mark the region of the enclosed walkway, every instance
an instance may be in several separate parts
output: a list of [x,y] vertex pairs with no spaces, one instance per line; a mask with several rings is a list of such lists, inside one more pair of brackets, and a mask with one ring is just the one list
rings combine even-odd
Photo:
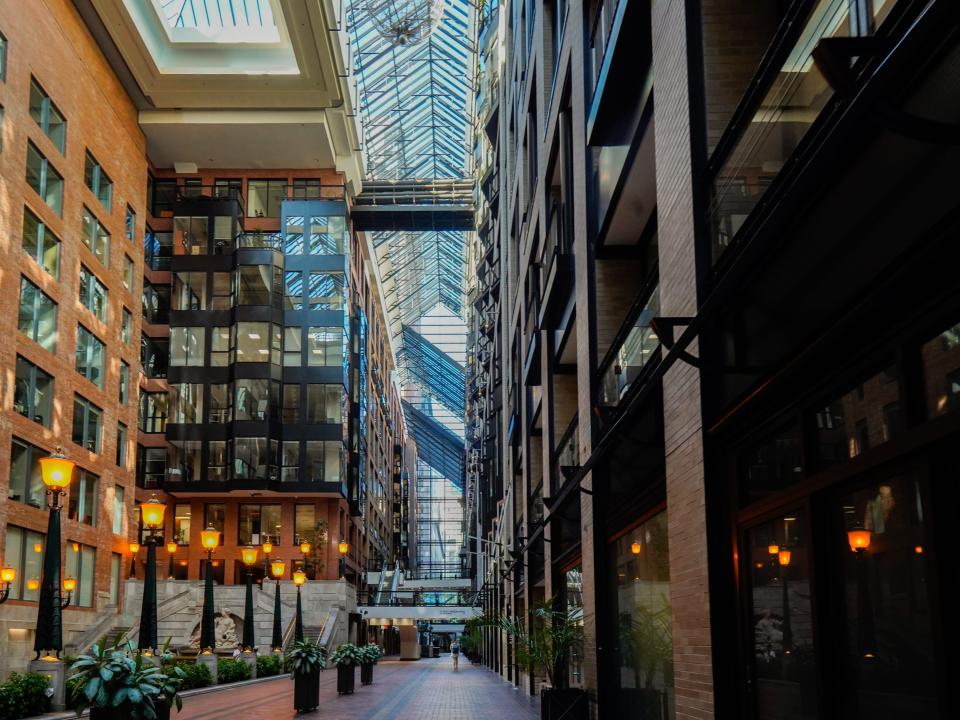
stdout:
[[[358,670],[356,693],[339,697],[336,692],[336,669],[330,669],[321,674],[321,704],[317,712],[297,716],[305,718],[335,718],[339,720],[507,720],[533,720],[540,717],[537,702],[522,691],[514,688],[481,666],[472,666],[462,658],[459,670],[454,673],[449,655],[436,659],[423,659],[415,662],[381,661],[375,669],[373,686],[360,686]],[[205,694],[186,699],[178,720],[279,720],[296,717],[293,707],[293,683],[288,677],[231,690]]]

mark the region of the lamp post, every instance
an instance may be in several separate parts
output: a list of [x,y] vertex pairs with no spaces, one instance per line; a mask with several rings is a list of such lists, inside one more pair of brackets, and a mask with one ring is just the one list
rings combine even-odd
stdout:
[[271,573],[276,582],[273,621],[273,627],[271,647],[274,652],[279,654],[282,650],[281,609],[280,586],[280,581],[285,572],[285,563],[281,560],[276,560],[271,562],[270,567]]
[[792,632],[789,601],[788,579],[787,575],[792,555],[791,551],[783,546],[778,547],[777,558],[780,568],[780,573],[782,588],[783,622],[782,623],[782,645],[785,656],[792,653]]
[[205,571],[205,583],[201,625],[201,636],[199,646],[202,653],[211,654],[215,648],[214,603],[213,584],[213,552],[219,544],[219,532],[211,525],[201,532],[201,542],[203,547],[207,552],[208,558]]
[[310,542],[302,541],[299,546],[300,551],[303,557],[302,564],[302,570],[305,574],[307,570],[308,556],[312,548]]
[[272,554],[274,547],[270,539],[270,535],[265,533],[262,545],[262,549],[264,553],[264,579],[268,576],[270,565],[270,555]]
[[346,557],[349,552],[350,547],[348,542],[342,539],[338,544],[338,551],[340,558],[338,562],[340,578],[346,580]]
[[38,660],[42,651],[54,651],[58,659],[62,648],[62,627],[61,574],[60,555],[61,549],[60,496],[70,484],[75,464],[65,457],[58,446],[52,455],[39,460],[42,480],[50,496],[47,538],[44,552],[34,649]]
[[244,651],[252,651],[255,645],[254,615],[253,604],[252,579],[252,567],[257,562],[258,549],[248,546],[241,551],[241,557],[247,569],[246,574],[246,590],[244,620],[242,644]]
[[129,542],[129,549],[131,553],[131,561],[129,578],[134,579],[136,576],[136,557],[140,549],[140,544],[135,541]]
[[166,505],[153,494],[148,501],[141,504],[141,517],[144,530],[144,541],[147,546],[147,559],[145,567],[142,603],[138,644],[138,648],[149,654],[158,647],[157,628],[157,590],[156,583],[157,545],[162,542],[165,509]]
[[168,575],[168,579],[174,579],[175,572],[174,567],[174,556],[178,547],[177,543],[173,541],[167,543],[166,549],[167,549],[169,560]]
[[306,580],[306,574],[301,570],[293,572],[293,579],[297,589],[296,608],[295,635],[295,641],[299,642],[304,639],[301,595],[301,588]]
[[76,587],[76,579],[68,577],[63,582],[63,588],[66,592],[66,596],[62,601],[60,606],[64,609],[70,605],[72,600],[72,594]]
[[0,604],[3,604],[9,597],[11,586],[16,577],[16,569],[11,567],[3,567],[0,571],[0,580],[3,584],[3,589],[0,593]]
[[857,639],[858,649],[862,657],[867,660],[873,659],[876,654],[876,642],[872,603],[872,598],[870,592],[866,552],[870,546],[873,532],[858,523],[847,532],[847,539],[851,550],[855,556],[857,575]]

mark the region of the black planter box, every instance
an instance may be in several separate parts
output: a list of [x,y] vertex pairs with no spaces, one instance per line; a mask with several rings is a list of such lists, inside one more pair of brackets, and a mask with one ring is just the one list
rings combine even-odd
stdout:
[[[90,720],[128,720],[131,716],[131,712],[127,704],[125,703],[118,707],[94,708],[90,708]],[[170,720],[171,709],[170,705],[162,704],[157,704],[155,708],[156,710],[157,720]]]
[[355,666],[337,665],[337,690],[338,694],[353,694],[355,685]]
[[589,707],[587,691],[580,689],[566,689],[544,688],[540,692],[541,704],[541,720],[589,720]]
[[621,712],[630,714],[650,720],[665,720],[669,717],[666,692],[653,688],[621,688],[618,692],[619,700],[618,704]]
[[308,712],[316,709],[319,705],[319,683],[320,671],[319,668],[305,675],[296,675],[294,678],[294,694],[295,708],[297,712]]
[[373,671],[374,663],[361,663],[361,685],[371,685],[373,682]]

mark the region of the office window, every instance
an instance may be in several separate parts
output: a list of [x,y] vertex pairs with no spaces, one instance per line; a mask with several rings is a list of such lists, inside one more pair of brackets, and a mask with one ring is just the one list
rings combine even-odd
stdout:
[[235,327],[214,327],[211,331],[211,341],[210,364],[213,367],[223,367],[233,362],[233,335],[235,331]]
[[203,384],[189,383],[172,383],[169,389],[169,402],[170,422],[177,423],[203,423]]
[[288,255],[302,255],[304,251],[304,216],[290,216],[286,218],[284,229],[284,253]]
[[208,444],[208,465],[207,478],[211,481],[222,482],[227,480],[227,470],[228,466],[227,445],[226,441],[210,441]]
[[66,119],[34,77],[31,77],[29,111],[32,118],[51,141],[61,154],[65,154],[66,130]]
[[343,443],[339,441],[309,441],[305,442],[306,450],[306,482],[341,482],[341,458],[343,447]]
[[299,482],[300,445],[299,441],[283,441],[281,448],[281,482]]
[[46,495],[46,489],[42,481],[39,462],[40,458],[48,456],[48,452],[23,440],[14,437],[11,444],[11,467],[8,496],[11,500],[41,508],[45,507]]
[[99,220],[85,205],[82,212],[82,227],[81,238],[84,243],[105,267],[109,267],[110,234],[103,226]]
[[284,327],[284,334],[283,359],[283,365],[287,367],[300,367],[302,364],[302,327]]
[[205,504],[204,509],[204,529],[211,526],[221,534],[220,543],[222,545],[224,538],[223,539],[225,512],[225,504]]
[[268,453],[269,441],[262,437],[233,438],[233,479],[266,480],[268,476]]
[[46,350],[54,352],[56,347],[57,329],[57,304],[35,285],[24,277],[21,277],[21,284],[18,323],[19,330]]
[[102,422],[103,410],[78,394],[74,395],[74,405],[72,437],[74,442],[92,452],[100,453],[102,445]]
[[136,232],[136,213],[129,205],[126,207],[125,220],[125,236],[128,241],[134,241]]
[[341,310],[343,306],[344,286],[344,273],[332,272],[309,272],[308,294],[309,309],[318,310]]
[[25,207],[23,218],[22,245],[25,252],[39,264],[47,272],[55,278],[59,278],[60,240],[35,214]]
[[237,179],[229,178],[227,179],[215,179],[214,184],[214,195],[218,198],[223,198],[242,199],[242,179]]
[[283,306],[285,310],[299,310],[303,309],[303,291],[302,272],[285,272],[284,277],[284,304]]
[[239,305],[271,305],[271,280],[274,268],[270,265],[254,265],[252,266],[240,266],[237,271],[237,301]]
[[297,200],[305,200],[320,199],[321,195],[321,183],[320,179],[294,179],[293,181],[291,198]]
[[50,428],[52,419],[53,397],[55,385],[53,377],[40,368],[18,355],[16,361],[16,372],[14,392],[14,411],[46,427]]
[[296,504],[295,509],[294,540],[294,545],[298,545],[302,542],[309,542],[314,545],[316,539],[315,535],[316,527],[316,509],[314,505],[310,504]]
[[205,272],[178,272],[174,274],[172,300],[172,310],[207,310],[207,276]]
[[205,348],[204,335],[205,329],[201,327],[171,327],[170,332],[170,366],[202,366],[204,362],[204,352]]
[[62,209],[64,183],[62,177],[32,142],[28,141],[26,163],[26,180],[29,185],[57,215],[62,215]]
[[247,187],[247,217],[279,217],[281,204],[284,197],[286,186],[286,179],[277,179],[273,180],[249,180]]
[[173,540],[179,545],[184,546],[189,545],[191,532],[191,505],[187,503],[179,503],[174,506]]
[[97,386],[103,388],[105,373],[105,345],[90,331],[82,325],[78,325],[77,334],[75,366],[78,373]]
[[236,326],[236,362],[270,362],[279,363],[281,350],[282,338],[280,326],[261,322],[239,322]]
[[152,175],[148,175],[148,182],[147,195],[150,214],[156,217],[169,217],[178,192],[176,179],[155,179]]
[[[6,565],[16,570],[16,577],[10,587],[10,599],[38,602],[39,596],[39,588],[42,571],[42,561],[45,538],[43,534],[12,525],[7,525],[4,561]],[[34,579],[37,587],[31,590],[29,586]]]
[[120,332],[121,341],[125,344],[130,344],[133,336],[133,317],[131,311],[125,307],[122,310],[121,333]]
[[232,395],[231,388],[229,383],[216,383],[210,385],[210,400],[207,419],[207,422],[220,424],[232,421]]
[[169,338],[153,338],[141,333],[141,349],[140,354],[141,364],[147,377],[152,378],[166,378],[169,362]]
[[293,425],[299,423],[300,407],[300,384],[283,384],[282,412],[282,423]]
[[227,310],[232,308],[234,304],[233,299],[234,294],[233,287],[233,281],[234,277],[233,273],[223,272],[214,272],[212,275],[212,291],[210,299],[209,308],[215,310]]
[[125,405],[128,403],[129,399],[130,366],[125,361],[121,361],[120,364],[118,384],[118,399],[121,404]]
[[342,419],[342,407],[344,392],[343,386],[336,384],[307,384],[306,422],[310,424],[329,423],[340,423]]
[[112,531],[115,534],[120,535],[124,534],[125,506],[125,488],[119,485],[115,485],[114,489],[113,500]]
[[99,476],[77,466],[74,471],[69,490],[68,511],[69,519],[92,526],[96,526],[98,507],[98,490]]
[[180,247],[186,248],[188,254],[195,255],[207,254],[209,250],[209,218],[205,216],[177,216],[174,221],[174,242]]
[[960,409],[960,323],[945,329],[923,345],[921,349],[927,416],[931,418]]
[[276,413],[270,411],[278,405],[279,382],[264,379],[236,379],[235,384],[235,398],[234,409],[236,421],[264,421]]
[[123,422],[118,422],[117,432],[116,463],[120,468],[125,468],[127,463],[127,446],[128,440],[127,427]]
[[149,488],[157,487],[164,477],[166,465],[166,451],[162,448],[147,448],[138,444],[137,449],[137,464],[136,475],[137,483],[140,487]]
[[145,323],[156,324],[169,324],[170,320],[171,292],[169,285],[155,285],[145,278],[141,295],[142,318]]
[[135,266],[133,259],[126,255],[124,255],[123,268],[123,285],[127,290],[132,292],[134,288]]
[[168,474],[175,480],[188,483],[202,480],[202,442],[198,440],[173,440],[170,444],[170,451],[168,461]]
[[322,255],[333,254],[342,255],[345,251],[345,239],[347,235],[346,226],[346,218],[342,216],[312,216],[310,220],[310,253],[314,255]]
[[153,270],[169,270],[173,251],[173,232],[156,232],[148,225],[146,229],[143,242],[145,264]]
[[122,558],[120,554],[111,553],[111,569],[109,593],[109,598],[108,603],[112,606],[117,606],[119,601],[119,595],[122,567]]
[[81,265],[80,275],[79,296],[80,303],[94,314],[94,316],[102,322],[107,322],[108,312],[108,291],[105,285],[89,270],[85,266]]
[[238,545],[261,545],[264,535],[268,535],[274,538],[278,537],[281,520],[281,506],[277,504],[262,505],[252,504],[240,504],[238,515]]
[[139,410],[139,430],[148,433],[161,433],[165,431],[168,413],[168,396],[166,392],[141,392]]
[[65,576],[76,579],[76,585],[71,602],[78,607],[93,607],[95,576],[95,548],[75,542],[67,542]]
[[0,32],[0,81],[6,81],[7,50],[7,40],[4,35]]
[[111,209],[113,184],[110,178],[90,152],[86,152],[85,169],[85,183],[91,191],[108,210]]
[[307,341],[307,366],[343,366],[343,329],[339,327],[309,327]]

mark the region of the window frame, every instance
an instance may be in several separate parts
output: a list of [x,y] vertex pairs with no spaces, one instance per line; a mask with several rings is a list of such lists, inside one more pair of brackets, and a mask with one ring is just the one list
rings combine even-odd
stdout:
[[[62,156],[66,155],[67,119],[57,105],[53,102],[51,97],[39,82],[35,76],[31,75],[30,92],[28,107],[29,114],[36,124]],[[51,132],[50,120],[53,113],[60,117],[62,127],[62,135],[59,142]],[[34,115],[34,91],[40,96],[39,119]]]
[[[99,455],[102,451],[104,410],[79,393],[74,393],[73,417],[71,438],[74,443],[91,452]],[[77,423],[76,414],[79,405],[83,411],[81,437],[78,441],[75,433]],[[90,422],[92,410],[100,414],[96,426],[95,437],[90,438]],[[92,440],[94,446],[93,449],[89,448]]]
[[[45,428],[50,428],[52,423],[53,407],[53,399],[56,387],[55,377],[25,357],[17,354],[15,364],[15,379],[13,412],[32,420]],[[49,406],[46,413],[46,421],[37,421],[38,411],[36,400],[37,384],[41,372],[49,382],[47,398]],[[21,412],[17,409],[16,398],[17,392],[21,378],[19,372],[21,365],[27,366],[29,374],[27,381],[28,394],[26,412]]]
[[[64,179],[62,174],[57,170],[55,166],[39,149],[31,140],[27,141],[26,183],[51,210],[61,217],[63,213]],[[38,186],[36,187],[31,183],[30,168],[31,152],[39,158]],[[59,189],[53,205],[49,201],[49,180],[52,174],[59,182]]]
[[[84,179],[84,184],[108,211],[112,211],[113,189],[114,183],[101,164],[91,152],[88,148],[85,154]],[[106,201],[103,196],[104,190],[106,191]],[[106,182],[104,187],[104,178]]]
[[[58,303],[24,275],[21,275],[21,284],[18,309],[18,330],[45,349],[51,352],[55,352],[58,338],[58,327],[59,313]],[[41,310],[40,306],[44,298],[53,307],[53,328],[52,339],[45,342],[40,337]],[[33,299],[30,315],[30,329],[24,329],[22,321],[24,317],[23,311],[24,303],[24,294],[27,289],[32,289]]]
[[[106,345],[96,334],[81,323],[78,323],[75,347],[75,371],[101,390],[104,388],[105,383],[107,360],[107,352]],[[100,359],[99,368],[93,363],[98,348],[100,352]],[[85,356],[81,366],[81,353]],[[90,370],[99,370],[99,374]]]
[[[26,253],[30,257],[51,276],[59,280],[60,268],[60,260],[62,240],[25,204],[21,232],[21,246]],[[27,233],[28,219],[36,226],[36,236],[30,240],[34,248],[32,252],[27,245]],[[46,258],[46,250],[51,247],[55,248],[55,258],[53,271],[48,265]],[[48,246],[48,236],[52,243]]]

